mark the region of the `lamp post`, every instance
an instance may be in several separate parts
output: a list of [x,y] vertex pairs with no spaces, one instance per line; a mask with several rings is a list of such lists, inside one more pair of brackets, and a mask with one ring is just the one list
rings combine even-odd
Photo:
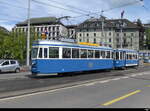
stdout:
[[30,65],[30,7],[31,3],[30,5],[31,1],[32,0],[28,0],[28,28],[27,41],[27,53],[26,64],[28,68]]

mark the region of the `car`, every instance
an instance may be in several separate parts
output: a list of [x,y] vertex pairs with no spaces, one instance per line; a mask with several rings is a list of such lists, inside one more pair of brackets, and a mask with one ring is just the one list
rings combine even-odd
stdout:
[[18,61],[16,60],[0,60],[0,72],[14,72],[19,73],[20,71],[20,66]]

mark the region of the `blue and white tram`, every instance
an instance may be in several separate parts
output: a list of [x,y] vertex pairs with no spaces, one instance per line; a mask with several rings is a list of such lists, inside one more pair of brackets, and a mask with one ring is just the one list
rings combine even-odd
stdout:
[[144,63],[150,63],[150,52],[145,52],[144,55]]
[[123,68],[133,66],[138,66],[139,64],[138,56],[138,52],[134,50],[128,49],[115,49],[114,52],[114,67],[117,68]]
[[112,48],[96,46],[88,46],[70,43],[67,43],[58,41],[54,41],[40,40],[42,41],[37,41],[33,43],[32,50],[32,73],[35,74],[45,74],[62,73],[69,72],[88,71],[93,70],[108,69],[112,69],[114,65],[113,64],[113,50]]

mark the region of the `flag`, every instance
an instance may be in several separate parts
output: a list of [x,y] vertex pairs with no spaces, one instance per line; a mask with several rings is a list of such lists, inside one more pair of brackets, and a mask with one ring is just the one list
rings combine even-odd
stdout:
[[123,18],[125,11],[123,10],[121,14],[121,18]]

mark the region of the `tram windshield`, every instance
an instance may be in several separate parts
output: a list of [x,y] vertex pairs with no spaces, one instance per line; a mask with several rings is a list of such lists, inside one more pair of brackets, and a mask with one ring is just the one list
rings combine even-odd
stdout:
[[33,58],[37,58],[38,50],[38,48],[32,48],[31,57]]

